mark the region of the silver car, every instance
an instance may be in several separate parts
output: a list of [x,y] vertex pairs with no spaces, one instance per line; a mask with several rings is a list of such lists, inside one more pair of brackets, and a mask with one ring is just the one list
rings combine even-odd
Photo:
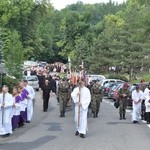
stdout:
[[33,75],[34,76],[24,76],[24,80],[27,80],[29,85],[33,87],[36,91],[39,91],[39,81],[37,76]]

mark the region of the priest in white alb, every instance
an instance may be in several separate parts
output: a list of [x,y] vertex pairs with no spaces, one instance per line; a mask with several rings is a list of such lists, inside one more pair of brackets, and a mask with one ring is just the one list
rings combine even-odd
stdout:
[[33,86],[32,88],[29,84],[28,86],[28,81],[26,80],[24,80],[24,86],[25,88],[28,92],[29,93],[27,97],[27,123],[30,123],[32,119],[33,113],[33,100],[35,97],[35,92],[33,88]]
[[149,83],[147,88],[145,89],[144,93],[145,99],[146,113],[146,118],[147,124],[150,124],[150,83]]
[[79,87],[76,87],[71,94],[72,99],[75,104],[75,121],[76,131],[75,135],[79,135],[79,133],[81,138],[85,138],[85,136],[87,129],[87,119],[88,107],[91,101],[91,97],[90,90],[86,87],[85,86],[85,81],[83,80],[81,80],[80,84],[79,82]]
[[4,138],[10,135],[11,133],[12,135],[12,121],[11,123],[12,116],[12,112],[13,98],[11,94],[9,93],[8,92],[8,88],[7,86],[3,86],[2,91],[2,93],[0,95],[0,136],[1,134],[3,139]]
[[140,90],[140,86],[138,85],[137,84],[136,88],[132,93],[133,107],[132,119],[133,123],[138,123],[139,121],[139,119],[141,115],[141,103],[144,98],[144,93]]

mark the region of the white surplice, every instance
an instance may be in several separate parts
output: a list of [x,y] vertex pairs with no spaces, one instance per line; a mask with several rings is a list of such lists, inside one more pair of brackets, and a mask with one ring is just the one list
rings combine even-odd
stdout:
[[[5,104],[4,108],[1,108],[3,101],[3,93],[1,93],[0,96],[0,135],[4,135],[9,133],[10,135],[12,132],[12,124],[11,120],[12,118],[12,112],[13,98],[11,94],[7,93],[6,92],[4,100]],[[2,122],[2,115],[3,117],[3,125]]]
[[12,108],[12,116],[16,116],[20,115],[20,111],[21,103],[20,101],[16,103],[16,100],[14,95],[13,100],[14,105],[15,103],[15,107]]
[[79,133],[84,134],[86,134],[87,126],[87,119],[88,107],[91,101],[91,95],[89,89],[85,87],[82,87],[80,93],[80,100],[81,104],[80,111],[80,118],[79,127],[78,124],[78,110],[79,106],[78,108],[79,97],[78,95],[79,91],[79,87],[75,88],[71,94],[71,96],[75,104],[75,123],[76,129]]
[[146,107],[146,112],[150,112],[150,91],[147,87],[144,92],[145,105]]
[[140,90],[138,93],[135,89],[132,93],[133,106],[132,104],[133,108],[132,119],[132,121],[139,121],[139,119],[141,115],[141,102],[140,102],[136,104],[134,103],[140,100],[142,101],[144,98],[144,93]]
[[34,87],[32,87],[28,85],[24,88],[28,91],[29,95],[28,93],[27,106],[27,121],[31,121],[33,114],[33,100],[35,97],[35,92],[33,88]]

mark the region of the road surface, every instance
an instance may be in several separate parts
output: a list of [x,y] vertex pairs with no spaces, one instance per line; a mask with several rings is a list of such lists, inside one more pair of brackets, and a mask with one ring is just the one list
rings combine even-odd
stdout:
[[118,110],[113,105],[113,101],[108,99],[104,99],[101,105],[101,109],[99,114],[99,118],[93,119],[90,111],[89,113],[88,122],[88,131],[85,139],[80,138],[79,136],[75,136],[74,119],[74,106],[70,101],[66,114],[66,118],[59,118],[59,104],[57,103],[56,96],[53,94],[50,99],[49,110],[45,114],[42,110],[42,101],[40,95],[38,91],[36,98],[34,114],[33,120],[30,124],[26,124],[23,128],[20,128],[16,131],[8,138],[4,139],[0,139],[0,150],[85,150],[83,149],[90,150],[135,150],[150,149],[150,126],[149,126],[141,121],[139,124],[133,124],[131,121],[131,116],[132,110],[130,109],[127,110],[127,120],[119,120],[119,115]]

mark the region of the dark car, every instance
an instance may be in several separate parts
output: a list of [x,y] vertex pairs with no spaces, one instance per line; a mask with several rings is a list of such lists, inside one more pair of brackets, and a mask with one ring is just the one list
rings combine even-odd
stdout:
[[107,83],[102,87],[103,95],[108,97],[108,94],[110,90],[111,90],[113,86],[117,86],[117,85],[121,83],[119,82],[110,82],[108,83]]
[[108,97],[109,99],[113,99],[114,97],[114,93],[116,90],[120,85],[121,84],[114,84],[111,89],[110,89],[108,93]]
[[114,91],[113,92],[113,98],[111,98],[115,101],[119,99],[119,93],[118,95],[119,90],[123,87],[123,82],[122,84],[118,84],[118,85]]

